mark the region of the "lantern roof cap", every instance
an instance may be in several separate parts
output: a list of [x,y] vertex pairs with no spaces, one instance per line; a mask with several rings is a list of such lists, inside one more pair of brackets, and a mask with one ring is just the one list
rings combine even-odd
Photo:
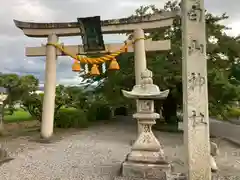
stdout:
[[152,76],[152,71],[151,71],[147,69],[145,71],[141,73],[141,84],[139,85],[135,85],[132,90],[133,91],[128,91],[122,90],[124,96],[128,98],[139,99],[147,99],[151,100],[158,99],[164,99],[168,96],[169,92],[169,90],[161,91],[157,85],[153,84]]

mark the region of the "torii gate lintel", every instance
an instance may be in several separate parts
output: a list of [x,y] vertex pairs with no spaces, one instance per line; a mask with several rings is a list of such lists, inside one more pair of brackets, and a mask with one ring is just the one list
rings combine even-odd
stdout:
[[[115,34],[128,33],[140,27],[146,32],[163,27],[170,27],[173,23],[173,19],[180,14],[177,10],[176,12],[163,12],[156,14],[152,15],[148,15],[141,17],[135,16],[128,18],[115,19],[105,20],[101,21],[102,31],[103,34]],[[67,36],[76,36],[83,35],[79,27],[79,22],[72,22],[50,23],[43,23],[29,22],[14,20],[15,25],[24,32],[25,36],[34,37],[38,38],[47,37],[52,34],[56,34],[58,37]]]

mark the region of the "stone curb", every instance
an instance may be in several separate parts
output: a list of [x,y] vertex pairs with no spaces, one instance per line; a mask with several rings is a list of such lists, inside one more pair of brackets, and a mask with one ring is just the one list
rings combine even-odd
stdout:
[[221,138],[224,140],[229,141],[227,142],[231,143],[236,146],[240,148],[240,144],[239,140],[235,140],[230,138]]
[[224,122],[213,119],[210,119],[210,132],[211,136],[216,137],[222,138],[223,139],[239,147],[240,147],[240,138],[239,140],[240,134],[240,125],[235,124],[228,122]]

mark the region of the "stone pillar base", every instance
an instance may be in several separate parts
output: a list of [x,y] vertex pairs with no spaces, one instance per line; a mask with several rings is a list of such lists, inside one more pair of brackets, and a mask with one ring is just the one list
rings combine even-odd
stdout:
[[35,137],[34,137],[31,141],[44,144],[51,144],[59,141],[63,138],[59,136],[52,135],[51,137],[47,138],[41,137],[43,136]]
[[168,177],[170,177],[171,169],[171,168],[170,164],[152,164],[136,162],[126,161],[122,164],[122,176],[125,177],[141,178],[148,179],[155,179],[164,180],[168,180]]

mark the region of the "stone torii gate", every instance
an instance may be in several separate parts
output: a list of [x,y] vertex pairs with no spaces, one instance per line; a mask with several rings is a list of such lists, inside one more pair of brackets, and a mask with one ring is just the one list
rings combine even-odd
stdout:
[[[176,15],[176,13],[170,12],[164,12],[150,16],[127,18],[107,20],[101,21],[101,25],[102,33],[105,34],[132,33],[134,30],[134,39],[139,39],[134,45],[134,47],[128,48],[128,52],[135,52],[135,68],[136,84],[140,84],[141,74],[146,68],[146,58],[145,51],[153,51],[170,50],[170,40],[157,41],[153,41],[150,39],[144,41],[144,32],[148,32],[163,27],[170,27],[173,23],[173,19]],[[48,46],[34,47],[26,47],[26,56],[30,57],[39,56],[46,56],[45,77],[44,93],[43,110],[41,128],[41,136],[45,139],[49,139],[53,135],[55,94],[56,82],[56,62],[57,56],[64,56],[65,54],[53,46],[49,45]],[[25,22],[14,20],[15,25],[23,31],[26,36],[30,37],[43,38],[43,37],[47,38],[47,43],[52,44],[56,44],[58,41],[58,37],[67,36],[75,36],[82,35],[83,33],[78,22],[54,23],[41,23]],[[84,52],[84,49],[82,45],[63,45],[65,50],[72,54],[85,55],[89,52]],[[123,44],[106,44],[105,47],[108,51],[99,51],[94,53],[108,53],[121,48]]]
[[[206,53],[206,44],[205,15],[204,0],[182,0],[182,29],[183,45],[182,49],[183,53],[183,84],[184,128],[184,144],[186,148],[186,172],[189,180],[211,180],[210,153],[209,130],[208,103],[207,82]],[[173,18],[176,14],[169,12],[165,12],[152,16],[148,16],[141,18],[127,18],[101,21],[103,34],[111,34],[131,32],[135,30],[134,39],[141,39],[134,44],[135,60],[135,65],[136,84],[139,85],[141,78],[140,74],[146,69],[145,46],[147,51],[166,50],[170,49],[170,41],[154,42],[150,40],[143,40],[144,36],[143,30],[147,32],[160,27],[166,27],[171,26],[173,22]],[[46,56],[46,68],[43,110],[43,116],[41,128],[41,135],[46,139],[51,137],[53,132],[54,105],[56,82],[56,57],[60,55],[65,55],[52,46],[43,46],[41,47],[31,47],[26,49],[26,56]],[[15,21],[16,26],[22,30],[26,36],[33,37],[48,37],[48,43],[57,43],[58,37],[65,36],[74,36],[83,34],[77,22],[69,23],[32,23]],[[76,54],[86,54],[83,50],[82,46],[65,46],[66,49]],[[114,45],[105,45],[110,51],[114,48],[120,48],[119,44]],[[134,49],[129,49],[130,53]]]

